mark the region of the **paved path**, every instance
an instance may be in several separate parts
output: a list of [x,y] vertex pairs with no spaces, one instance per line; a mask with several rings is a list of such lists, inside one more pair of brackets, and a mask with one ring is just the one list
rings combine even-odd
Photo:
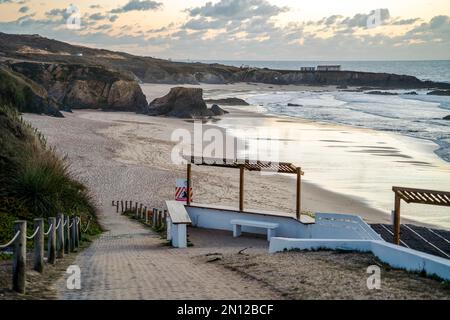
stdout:
[[[241,249],[249,244],[258,247],[266,242],[262,239],[248,239],[242,238],[239,243],[229,235],[221,234],[209,247],[202,244],[208,242],[206,236],[212,236],[209,231],[192,230],[198,240],[199,247],[184,249],[175,249],[168,247],[158,234],[127,218],[111,213],[111,218],[104,219],[114,228],[104,234],[87,249],[77,257],[75,264],[80,266],[82,273],[82,290],[67,290],[65,284],[65,277],[58,282],[59,298],[64,299],[205,299],[264,299],[279,298],[276,293],[254,281],[222,267],[198,258],[208,252],[215,253]],[[218,247],[220,238],[228,238],[236,247]]]

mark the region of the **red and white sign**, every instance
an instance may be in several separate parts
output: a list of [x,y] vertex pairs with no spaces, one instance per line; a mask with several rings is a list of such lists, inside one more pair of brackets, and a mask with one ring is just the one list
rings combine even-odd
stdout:
[[[176,179],[176,187],[175,200],[178,201],[187,201],[187,179]],[[191,185],[190,192],[190,198],[192,202],[193,191],[192,193],[192,187]]]

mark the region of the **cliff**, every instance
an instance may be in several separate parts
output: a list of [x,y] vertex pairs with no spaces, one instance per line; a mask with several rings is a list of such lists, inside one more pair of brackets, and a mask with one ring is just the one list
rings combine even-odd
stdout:
[[75,64],[51,64],[36,62],[17,62],[8,64],[9,68],[15,72],[20,74],[43,87],[46,91],[48,96],[53,99],[60,108],[65,110],[86,108],[119,111],[129,111],[140,112],[146,108],[147,104],[146,99],[138,83],[132,77],[100,67],[79,65]]
[[362,86],[374,87],[386,89],[406,89],[425,88],[450,89],[450,84],[427,81],[423,81],[411,76],[382,73],[357,72],[353,71],[328,72],[260,69],[254,68],[240,68],[218,64],[192,63],[176,62],[148,57],[140,57],[125,53],[72,45],[62,42],[34,35],[15,35],[0,33],[0,59],[14,59],[24,61],[36,61],[50,63],[76,64],[86,66],[102,66],[109,70],[124,72],[146,83],[195,84],[201,83],[220,84],[238,82],[251,82],[283,85],[288,84],[311,85]]

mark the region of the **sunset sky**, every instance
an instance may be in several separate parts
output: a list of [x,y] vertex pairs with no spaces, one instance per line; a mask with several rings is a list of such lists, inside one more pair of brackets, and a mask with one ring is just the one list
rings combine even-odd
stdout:
[[[119,0],[115,1],[99,0],[80,1],[51,0],[0,0],[0,31],[8,33],[32,33],[73,43],[128,52],[141,55],[178,59],[293,60],[319,60],[450,59],[450,0],[380,0],[376,1],[354,0],[326,0],[304,1],[274,0],[219,0],[213,1],[191,0]],[[76,22],[66,10],[72,3],[79,10],[81,29],[68,29],[67,21]]]

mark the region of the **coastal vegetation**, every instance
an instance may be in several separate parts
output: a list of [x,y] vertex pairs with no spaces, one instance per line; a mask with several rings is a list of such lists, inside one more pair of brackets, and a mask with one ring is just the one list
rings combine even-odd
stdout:
[[74,177],[66,159],[59,157],[53,149],[48,146],[44,137],[29,124],[22,120],[19,111],[28,111],[35,107],[33,100],[38,89],[27,83],[23,79],[12,76],[6,77],[7,73],[3,72],[0,91],[0,243],[6,243],[13,235],[12,227],[15,220],[26,220],[31,223],[34,218],[42,218],[53,217],[60,213],[71,215],[76,214],[81,216],[84,221],[92,219],[88,233],[93,234],[100,232],[100,228],[97,222],[95,204],[86,187]]

